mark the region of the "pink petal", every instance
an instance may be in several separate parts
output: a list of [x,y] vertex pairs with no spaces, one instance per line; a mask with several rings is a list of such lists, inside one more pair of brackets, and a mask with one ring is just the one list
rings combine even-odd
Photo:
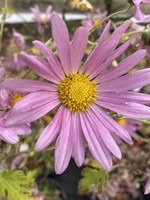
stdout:
[[[109,65],[111,65],[112,62],[121,55],[122,55],[125,50],[129,47],[130,43],[130,41],[128,41],[126,42],[115,50],[111,56],[102,64],[101,65],[101,66],[96,69],[91,75],[90,73],[90,78],[94,79],[92,78],[96,77],[94,80],[97,82],[99,82],[99,80],[101,77],[101,72],[105,70]],[[97,76],[98,75],[100,76]]]
[[100,37],[99,42],[100,43],[104,42],[106,36],[110,28],[111,22],[110,20],[105,27]]
[[25,40],[23,35],[22,35],[13,28],[13,36],[15,40],[15,41],[20,48],[21,49],[23,50],[25,47]]
[[6,142],[6,143],[13,144],[17,143],[19,140],[19,136],[18,138],[17,134],[15,134],[14,130],[13,130],[10,128],[2,128],[0,131],[0,138]]
[[73,120],[71,116],[71,114],[69,110],[65,109],[62,121],[62,128],[60,133],[58,137],[56,142],[55,155],[55,168],[56,174],[60,174],[64,172],[68,165],[71,157],[72,151],[72,145],[71,126],[71,121]]
[[105,124],[106,127],[112,132],[118,136],[126,142],[130,144],[132,144],[133,143],[131,138],[128,132],[113,119],[104,111],[99,107],[96,105],[92,105],[91,109],[92,109],[95,114],[95,115],[99,115],[97,117],[101,116],[101,120],[103,124]]
[[150,4],[150,0],[140,0],[143,2],[141,3]]
[[140,88],[150,83],[150,78],[149,80],[150,74],[150,69],[142,69],[144,70],[139,70],[131,74],[128,74],[107,82],[101,83],[99,88],[98,89],[99,92],[117,92],[125,90],[132,90],[138,88]]
[[83,162],[84,162],[85,154],[85,141],[81,126],[79,117],[78,113],[74,112],[76,113],[72,113],[72,119],[71,123],[72,131],[73,147],[73,155],[76,163],[78,167],[82,166]]
[[39,50],[47,59],[49,62],[50,66],[54,72],[58,74],[59,78],[60,78],[64,77],[64,73],[61,65],[54,54],[53,53],[50,49],[51,48],[49,48],[43,43],[39,41],[35,40],[33,43]]
[[139,5],[142,1],[143,0],[132,0],[135,5]]
[[[38,119],[53,109],[60,104],[60,101],[54,96],[48,94],[44,94],[44,92],[38,92],[34,94],[32,94],[32,93],[26,96],[15,104],[15,105],[11,111],[11,114],[6,123],[7,126],[14,126],[20,124],[25,124],[34,121]],[[42,94],[43,96],[43,97],[41,96]],[[37,98],[37,99],[34,98],[38,97]]]
[[64,107],[60,107],[56,114],[55,115],[53,119],[50,123],[43,131],[38,139],[38,140],[35,147],[35,151],[41,151],[46,148],[54,141],[58,134],[61,130],[62,122],[62,118],[64,114],[63,115],[64,111]]
[[145,195],[150,193],[150,178],[149,178],[145,186],[145,192],[144,193]]
[[13,112],[20,112],[29,111],[31,110],[39,107],[46,104],[46,103],[50,103],[50,102],[55,100],[58,99],[57,93],[56,92],[52,92],[40,91],[41,92],[37,92],[31,93],[25,96],[15,104],[13,108]]
[[53,72],[51,71],[49,66],[47,62],[42,59],[38,57],[29,55],[23,52],[21,52],[21,54],[22,58],[27,65],[40,76],[46,79],[47,80],[52,81],[50,82],[58,83],[60,82],[60,78]]
[[30,134],[31,133],[31,129],[26,125],[20,125],[22,126],[10,127],[12,128],[7,128],[8,130],[11,129],[13,131],[14,131],[15,134],[20,135]]
[[110,70],[108,70],[101,75],[99,77],[99,83],[101,82],[108,81],[114,79],[115,79],[120,76],[124,74],[125,74],[139,63],[146,55],[146,51],[144,50],[140,50],[132,54],[119,63],[119,65],[117,67]]
[[33,92],[38,91],[43,91],[41,90],[48,91],[57,91],[57,87],[53,84],[48,83],[40,81],[28,79],[22,79],[24,80],[18,79],[6,79],[6,80],[0,83],[0,88],[3,88],[18,92],[25,93]]
[[81,69],[81,73],[82,72],[86,73],[90,75],[92,73],[96,70],[99,65],[99,68],[101,64],[112,54],[116,47],[122,35],[126,30],[129,27],[130,23],[130,22],[126,21],[128,22],[126,22],[115,30],[114,32],[105,43],[98,43],[98,44],[88,58]]
[[98,118],[98,113],[95,115],[92,110],[89,110],[88,113],[91,118],[92,124],[94,126],[97,128],[97,131],[100,137],[102,138],[103,142],[110,152],[111,151],[117,158],[121,159],[121,157],[122,155],[120,150],[117,144],[114,139],[111,135],[111,134],[107,128],[107,124],[103,124],[101,120],[102,116],[99,116]]
[[51,16],[53,8],[51,5],[49,5],[46,10],[46,16],[47,20],[49,20]]
[[53,13],[51,17],[52,31],[54,41],[56,45],[59,56],[65,72],[68,73],[69,70],[71,66],[70,53],[70,43],[68,30],[66,26],[66,25],[62,19],[58,14],[54,13]]
[[141,93],[140,93],[129,91],[120,92],[122,91],[118,92],[107,92],[99,93],[101,94],[97,97],[99,100],[106,101],[102,98],[105,97],[103,98],[115,99],[113,98],[118,99],[119,99],[130,102],[138,103],[142,104],[146,104],[150,103],[150,95]]
[[77,72],[80,66],[80,63],[84,54],[87,44],[88,40],[88,32],[85,28],[81,27],[79,27],[76,31],[74,35],[74,37],[70,47],[71,49],[71,57],[72,71],[70,66],[70,71],[68,72]]
[[85,114],[86,113],[80,113],[80,117],[82,129],[89,146],[90,151],[97,162],[103,167],[107,170],[108,170],[109,172],[112,167],[112,162],[111,155],[108,156],[106,152],[104,151],[102,147],[102,143],[99,139],[98,134],[97,136],[96,130],[93,130],[92,121],[89,120]]
[[41,106],[41,107],[36,108],[29,111],[23,112],[17,112],[13,114],[12,115],[8,120],[7,122],[6,120],[6,126],[17,126],[18,124],[22,124],[29,123],[36,120],[40,118],[49,112],[57,106],[59,105],[59,104],[58,100],[55,100],[51,102]]
[[10,169],[13,170],[17,170],[19,165],[22,163],[26,156],[26,154],[25,153],[21,153],[17,155],[11,162],[11,164]]
[[33,6],[35,7],[31,7],[31,10],[34,16],[34,20],[37,22],[40,22],[40,10],[38,5]]
[[2,67],[0,63],[0,81],[2,79],[5,74],[5,70],[6,71],[4,67],[3,66]]
[[134,16],[136,20],[140,20],[139,21],[144,19],[144,15],[140,9],[140,5],[139,4],[135,6]]
[[109,98],[104,98],[103,100],[105,101],[101,101],[97,100],[96,103],[97,104],[103,107],[118,113],[124,115],[128,117],[134,118],[145,119],[149,119],[150,117],[150,108],[144,105],[136,103],[128,102],[127,102],[124,100],[113,99],[113,100]]

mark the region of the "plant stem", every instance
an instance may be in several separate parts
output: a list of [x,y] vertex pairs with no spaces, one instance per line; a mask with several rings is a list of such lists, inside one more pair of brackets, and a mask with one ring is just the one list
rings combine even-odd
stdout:
[[9,0],[5,0],[4,7],[2,10],[2,18],[0,30],[0,51],[1,53],[2,45],[2,39],[4,26],[7,13],[8,1]]
[[99,43],[96,42],[93,42],[88,40],[88,44],[95,46]]
[[[100,22],[100,25],[107,21],[109,19],[119,14],[121,14],[127,12],[132,6],[132,4],[131,4],[127,7],[129,8],[124,9],[126,10],[118,11],[109,15]],[[98,26],[94,26],[89,32],[89,35],[93,33],[97,28],[99,25],[96,25]]]
[[141,33],[148,33],[150,31],[148,30],[136,30],[138,31],[129,32],[123,35],[122,37],[124,37],[136,34]]
[[128,8],[124,9],[126,10],[118,11],[116,12],[111,14],[102,20],[100,24],[104,23],[104,22],[113,17],[119,14],[125,13],[126,12],[130,9],[132,5],[129,5]]

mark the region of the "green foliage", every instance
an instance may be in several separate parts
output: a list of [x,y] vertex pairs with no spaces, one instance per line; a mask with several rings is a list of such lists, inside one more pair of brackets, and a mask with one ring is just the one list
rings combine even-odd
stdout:
[[80,191],[91,191],[92,187],[96,185],[97,185],[98,191],[100,193],[102,192],[104,185],[108,177],[108,173],[102,168],[94,163],[95,164],[89,165],[91,166],[86,167],[82,170],[81,174],[83,177],[79,182],[79,183],[78,187]]
[[33,182],[33,179],[32,172],[26,175],[23,172],[19,171],[13,171],[5,170],[0,172],[0,197],[6,197],[10,200],[29,200],[29,195],[30,191],[29,184]]

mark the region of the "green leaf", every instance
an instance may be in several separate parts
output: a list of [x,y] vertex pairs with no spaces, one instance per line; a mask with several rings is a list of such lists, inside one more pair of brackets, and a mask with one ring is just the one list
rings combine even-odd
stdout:
[[27,174],[27,175],[20,171],[11,171],[5,170],[0,172],[0,197],[6,197],[10,200],[29,200],[29,196],[30,192],[29,184],[33,181],[33,176]]
[[91,191],[93,186],[97,185],[98,189],[98,192],[101,193],[103,189],[105,183],[108,178],[108,173],[104,169],[99,166],[97,167],[98,166],[94,164],[92,167],[92,165],[84,168],[81,173],[81,174],[83,177],[79,182],[79,183],[78,187],[80,191]]

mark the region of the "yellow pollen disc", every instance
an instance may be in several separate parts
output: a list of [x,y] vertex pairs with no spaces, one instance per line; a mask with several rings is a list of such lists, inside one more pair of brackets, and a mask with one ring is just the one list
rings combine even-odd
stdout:
[[40,19],[42,22],[46,22],[46,16],[40,16]]
[[121,119],[117,120],[118,123],[123,126],[126,124],[126,119]]
[[13,105],[21,99],[24,97],[20,94],[14,94],[16,95],[12,96],[12,101]]
[[69,109],[70,111],[75,112],[83,111],[90,107],[91,105],[94,101],[96,97],[96,83],[90,80],[86,75],[77,73],[79,74],[70,74],[62,80],[62,81],[58,86],[58,91],[59,97],[63,105]]
[[95,19],[94,22],[94,26],[96,26],[100,25],[100,21],[97,19]]

